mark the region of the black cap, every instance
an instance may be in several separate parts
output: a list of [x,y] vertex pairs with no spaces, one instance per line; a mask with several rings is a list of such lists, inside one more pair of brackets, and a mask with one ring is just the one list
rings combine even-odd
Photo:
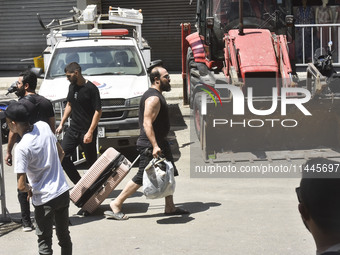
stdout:
[[1,112],[0,113],[0,119],[6,118],[6,117],[14,121],[19,122],[28,122],[29,120],[30,115],[28,110],[26,106],[25,105],[18,102],[13,102],[9,104],[5,111]]

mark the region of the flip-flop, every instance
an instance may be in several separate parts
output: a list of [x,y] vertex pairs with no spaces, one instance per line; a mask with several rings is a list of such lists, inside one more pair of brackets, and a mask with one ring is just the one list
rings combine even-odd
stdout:
[[177,209],[173,212],[167,213],[163,213],[166,215],[185,215],[190,214],[190,212],[184,209],[179,208],[175,208]]
[[104,214],[106,218],[107,219],[122,220],[128,220],[129,218],[128,216],[121,212],[115,213],[114,213],[111,211],[105,211]]

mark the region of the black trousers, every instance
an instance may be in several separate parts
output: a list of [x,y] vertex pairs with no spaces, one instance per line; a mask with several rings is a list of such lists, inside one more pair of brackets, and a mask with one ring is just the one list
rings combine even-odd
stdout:
[[30,212],[30,202],[27,200],[28,194],[27,192],[24,192],[17,190],[18,192],[18,200],[20,204],[21,213],[22,221],[22,222],[24,226],[31,225]]
[[40,206],[35,206],[35,218],[37,226],[36,231],[38,238],[39,254],[53,254],[52,247],[53,223],[55,223],[56,229],[56,234],[58,238],[58,243],[61,248],[61,255],[72,255],[72,244],[70,236],[69,227],[69,193],[68,191]]
[[92,142],[88,144],[84,144],[83,141],[85,133],[74,130],[70,127],[66,132],[63,139],[61,145],[65,153],[65,156],[62,162],[62,167],[63,165],[64,170],[72,182],[75,184],[79,181],[81,177],[72,161],[70,157],[73,155],[78,145],[81,145],[82,149],[83,149],[88,166],[89,168],[95,162],[97,158],[96,142],[97,132],[97,128],[93,134],[93,138]]

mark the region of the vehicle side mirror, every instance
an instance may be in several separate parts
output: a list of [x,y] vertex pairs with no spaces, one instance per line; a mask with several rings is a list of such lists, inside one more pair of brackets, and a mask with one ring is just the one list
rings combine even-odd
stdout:
[[35,68],[31,68],[30,71],[34,73],[37,77],[38,78],[44,78],[43,70],[42,68],[38,68],[34,67]]

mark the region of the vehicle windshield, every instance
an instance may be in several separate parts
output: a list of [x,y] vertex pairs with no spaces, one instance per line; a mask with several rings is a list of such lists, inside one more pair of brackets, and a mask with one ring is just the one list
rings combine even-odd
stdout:
[[[243,18],[244,28],[261,28],[268,29],[272,31],[284,28],[286,26],[285,21],[285,16],[291,12],[290,7],[290,1],[284,0],[243,0]],[[238,28],[239,24],[239,0],[212,0],[213,6],[213,14],[215,21],[217,21],[225,31]]]
[[51,61],[50,67],[46,77],[51,79],[56,77],[65,76],[64,69],[66,65],[72,62],[78,62],[82,69],[82,74],[87,76],[104,75],[144,75],[145,73],[142,62],[135,48],[131,46],[103,46],[101,47],[98,46],[94,47],[64,48],[57,48]]

